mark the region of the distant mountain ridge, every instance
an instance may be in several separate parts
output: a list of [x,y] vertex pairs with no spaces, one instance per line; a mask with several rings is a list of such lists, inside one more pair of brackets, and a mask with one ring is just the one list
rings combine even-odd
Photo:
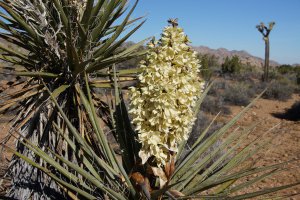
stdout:
[[[245,64],[249,64],[253,66],[263,67],[264,65],[264,59],[254,56],[247,52],[243,50],[240,51],[236,50],[229,50],[225,48],[213,49],[210,48],[206,46],[193,46],[193,49],[201,54],[204,54],[215,55],[218,60],[219,64],[222,64],[227,56],[229,58],[235,55],[236,55],[240,58],[241,62]],[[279,66],[280,64],[278,62],[271,60],[270,61],[270,66]]]
[[[222,64],[227,56],[230,57],[237,55],[240,59],[242,63],[246,64],[248,63],[253,66],[263,67],[264,63],[264,59],[252,55],[246,51],[242,50],[229,50],[225,48],[223,48],[213,49],[206,46],[192,46],[193,49],[201,54],[204,54],[215,55],[218,60],[218,64]],[[127,42],[125,42],[122,46],[126,48],[136,43],[129,41]],[[278,66],[280,65],[277,61],[270,60],[270,66]],[[4,40],[0,38],[0,43],[3,45],[7,47],[8,43]],[[293,64],[293,66],[299,66],[299,64]],[[0,63],[2,62],[0,59]]]

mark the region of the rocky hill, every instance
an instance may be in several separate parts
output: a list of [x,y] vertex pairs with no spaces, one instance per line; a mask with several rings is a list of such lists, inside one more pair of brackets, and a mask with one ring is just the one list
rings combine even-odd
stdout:
[[[205,46],[194,46],[193,48],[198,52],[201,54],[205,54],[214,55],[217,57],[218,61],[220,64],[223,63],[226,57],[231,57],[235,55],[237,55],[240,59],[242,63],[246,64],[250,64],[250,65],[262,67],[264,65],[264,61],[263,59],[252,55],[245,51],[229,50],[225,48],[213,49],[210,48]],[[270,64],[272,66],[276,66],[281,65],[275,61],[272,61],[271,59]]]

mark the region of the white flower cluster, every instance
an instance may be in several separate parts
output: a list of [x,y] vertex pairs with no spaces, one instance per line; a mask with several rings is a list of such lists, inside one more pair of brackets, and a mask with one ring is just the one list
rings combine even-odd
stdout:
[[129,112],[133,116],[133,121],[139,134],[138,139],[142,146],[139,154],[144,164],[151,156],[155,157],[156,162],[159,167],[163,166],[170,160],[170,156],[178,151],[178,146],[181,141],[188,139],[188,135],[194,122],[193,111],[196,101],[202,87],[198,74],[200,66],[197,57],[197,53],[187,45],[189,41],[188,37],[184,34],[183,29],[176,26],[169,26],[165,28],[159,41],[153,41],[148,44],[149,50],[146,59],[140,63],[144,71],[139,76],[139,86],[131,88],[131,108]]

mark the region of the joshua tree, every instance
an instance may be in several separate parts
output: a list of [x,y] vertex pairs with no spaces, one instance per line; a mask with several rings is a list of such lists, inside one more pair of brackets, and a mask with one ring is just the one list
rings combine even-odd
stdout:
[[275,22],[271,22],[269,23],[269,27],[265,26],[265,25],[262,21],[260,24],[255,27],[259,30],[258,31],[263,35],[263,39],[265,42],[265,61],[264,68],[263,81],[267,82],[269,77],[269,60],[270,48],[269,35],[275,24]]

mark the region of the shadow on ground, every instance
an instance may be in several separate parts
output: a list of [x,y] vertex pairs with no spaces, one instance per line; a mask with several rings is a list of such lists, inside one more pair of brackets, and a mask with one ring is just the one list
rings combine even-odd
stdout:
[[285,112],[281,113],[272,113],[273,116],[277,118],[283,119],[291,121],[300,121],[300,101],[298,101],[294,103],[291,108],[287,109]]
[[0,194],[0,200],[16,200],[16,199],[8,197],[2,196]]

